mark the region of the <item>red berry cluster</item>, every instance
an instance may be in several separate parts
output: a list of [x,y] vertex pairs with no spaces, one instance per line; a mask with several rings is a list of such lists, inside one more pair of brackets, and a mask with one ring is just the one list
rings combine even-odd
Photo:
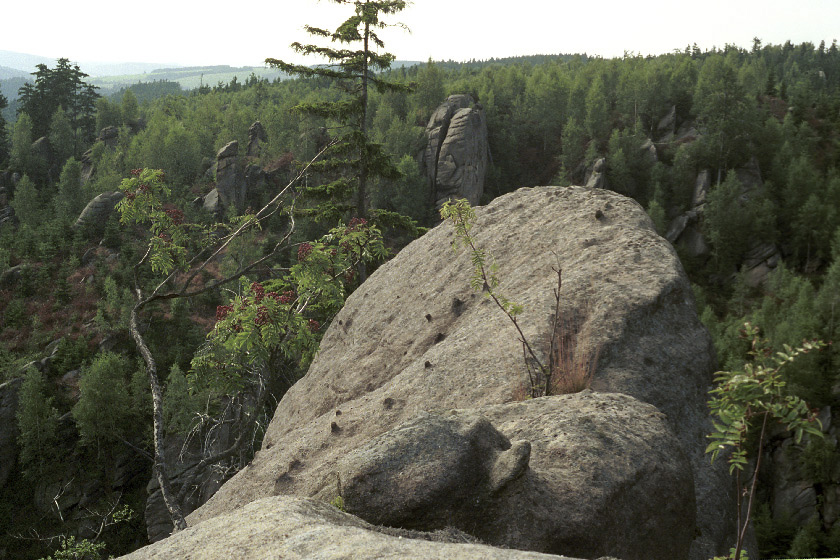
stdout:
[[268,308],[265,306],[260,306],[257,311],[257,314],[254,320],[255,325],[259,326],[264,325],[270,322],[271,320]]
[[233,311],[233,306],[227,305],[221,305],[217,306],[216,315],[216,321],[222,321],[227,317],[229,313]]
[[143,169],[141,168],[139,169],[132,169],[129,173],[133,176],[138,176],[142,173]]
[[355,270],[351,268],[350,268],[345,271],[344,276],[346,283],[350,283],[354,280],[355,276]]
[[138,190],[139,192],[144,193],[148,193],[150,190],[148,184],[143,183],[139,185]]
[[184,213],[180,209],[174,208],[176,209],[169,209],[165,210],[166,215],[171,219],[174,225],[179,225],[183,223],[184,219]]
[[263,285],[258,282],[253,282],[251,285],[251,289],[254,294],[255,303],[259,304],[263,299],[265,297],[265,293]]
[[311,244],[305,242],[300,245],[298,250],[298,254],[297,256],[299,262],[305,260],[308,255],[312,252],[312,248]]
[[350,221],[346,230],[347,234],[348,233],[364,228],[367,224],[367,219],[354,217]]
[[295,299],[296,295],[294,291],[284,291],[282,295],[279,298],[279,302],[285,304],[291,303]]
[[158,235],[158,239],[159,238],[166,243],[170,243],[172,240],[171,236],[167,233],[166,232],[162,232]]
[[123,191],[125,196],[128,200],[132,201],[135,199],[136,195],[134,191],[128,190],[124,190],[126,191]]
[[320,328],[320,324],[317,320],[313,319],[309,319],[308,322],[308,326],[310,331],[313,332],[317,332]]

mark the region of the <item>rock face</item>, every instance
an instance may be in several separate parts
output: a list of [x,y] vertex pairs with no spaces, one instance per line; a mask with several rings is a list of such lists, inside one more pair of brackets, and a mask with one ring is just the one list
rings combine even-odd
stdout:
[[[694,490],[690,464],[660,411],[625,395],[587,392],[436,414],[425,413],[373,439],[339,460],[316,496],[330,502],[339,487],[347,511],[375,524],[429,531],[455,527],[490,543],[513,548],[590,557],[609,554],[623,559],[686,558],[694,535]],[[496,427],[521,439],[511,443]]]
[[173,558],[260,560],[268,559],[301,560],[387,559],[400,560],[518,560],[534,559],[575,560],[570,558],[516,550],[506,550],[478,544],[466,544],[461,535],[435,534],[423,535],[377,528],[328,504],[316,500],[287,496],[276,496],[255,501],[238,510],[217,517],[178,533],[169,538],[136,551],[121,558],[128,560],[175,559]]
[[473,205],[478,204],[483,193],[485,176],[488,163],[488,146],[486,121],[483,109],[468,95],[452,95],[438,107],[432,116],[426,128],[428,143],[422,155],[422,159],[430,190],[430,199],[436,208],[440,208],[444,202],[453,198],[465,198]]
[[[416,240],[373,274],[349,299],[325,334],[320,351],[306,376],[292,387],[280,403],[256,459],[187,519],[193,525],[276,493],[312,496],[322,493],[341,461],[379,436],[427,411],[480,408],[488,419],[508,440],[531,440],[529,471],[541,482],[532,489],[534,493],[551,487],[541,469],[552,444],[539,441],[557,427],[547,422],[524,438],[525,428],[491,412],[492,406],[524,398],[529,390],[516,331],[493,303],[470,290],[470,255],[452,255],[453,227],[445,223]],[[599,189],[543,187],[516,191],[478,209],[474,235],[478,246],[497,258],[501,291],[526,308],[519,320],[524,332],[544,356],[548,345],[556,277],[552,267],[562,267],[561,314],[577,318],[578,352],[599,356],[590,387],[603,393],[624,393],[663,412],[691,466],[695,489],[697,538],[691,543],[690,558],[708,558],[728,548],[734,523],[732,486],[723,460],[712,467],[703,452],[711,428],[704,400],[716,364],[710,338],[696,316],[690,287],[673,248],[655,233],[652,223],[636,201]],[[634,482],[626,483],[624,499],[613,500],[600,516],[627,520],[635,505]],[[596,468],[587,479],[561,486],[571,495],[584,496],[607,471]],[[526,536],[498,532],[490,536],[495,544],[524,543]],[[624,420],[632,434],[655,409]],[[658,438],[657,453],[668,453],[667,438]],[[536,538],[528,547],[539,550],[548,544]],[[530,479],[512,477],[509,489]],[[604,430],[605,439],[625,437]],[[691,516],[683,520],[694,534]],[[565,456],[573,468],[576,458]],[[551,458],[562,463],[563,453]]]
[[585,187],[589,188],[604,188],[606,185],[606,162],[605,158],[598,158],[595,162],[591,171],[588,176]]
[[246,189],[244,178],[244,170],[239,162],[237,141],[231,141],[219,150],[216,157],[216,187],[205,197],[203,206],[205,210],[218,214],[231,205],[240,213],[244,208]]
[[73,227],[87,226],[100,233],[104,230],[105,224],[111,214],[114,210],[116,205],[124,196],[121,191],[113,191],[100,194],[95,197],[85,206],[75,223]]

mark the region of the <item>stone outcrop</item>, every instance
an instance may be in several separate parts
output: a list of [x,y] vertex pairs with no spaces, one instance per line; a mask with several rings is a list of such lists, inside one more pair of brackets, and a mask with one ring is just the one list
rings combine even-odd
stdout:
[[299,560],[390,559],[411,560],[576,560],[571,558],[516,550],[507,550],[470,542],[467,536],[456,533],[423,534],[375,527],[322,501],[289,496],[276,496],[262,499],[178,533],[171,537],[122,557],[126,560],[167,560],[176,558],[258,560],[270,559]]
[[261,143],[268,140],[267,134],[263,126],[260,121],[256,121],[249,127],[248,134],[248,144],[246,154],[249,157],[257,157],[260,155]]
[[[266,173],[256,164],[245,165],[238,155],[238,142],[233,140],[220,149],[216,156],[215,171],[216,186],[200,202],[204,209],[218,216],[224,213],[228,207],[234,207],[239,214],[243,211],[248,203],[266,184]],[[249,156],[253,146],[258,146],[260,139],[265,137],[265,131],[257,121],[254,125],[258,125],[256,143],[249,142]],[[261,129],[263,135],[258,134]]]
[[80,214],[73,227],[80,227],[84,226],[90,228],[95,232],[100,233],[104,230],[106,222],[114,210],[117,203],[123,198],[124,194],[120,191],[112,191],[99,194],[90,201],[85,207]]
[[[372,439],[339,460],[316,496],[329,502],[339,489],[347,511],[375,524],[428,531],[454,527],[489,543],[514,548],[586,557],[610,555],[625,559],[686,558],[694,535],[694,490],[690,464],[660,411],[625,395],[585,393],[541,398],[521,402],[421,415]],[[520,438],[511,443],[495,426]]]
[[430,199],[435,208],[440,208],[445,201],[455,198],[465,198],[473,205],[478,204],[483,193],[485,176],[489,159],[486,120],[483,109],[470,95],[451,95],[434,112],[426,128],[428,142],[421,157],[430,189]]
[[[503,436],[515,442],[532,438],[528,472],[541,482],[528,491],[540,492],[552,488],[542,462],[552,460],[576,465],[576,459],[561,450],[547,441],[549,431],[522,437],[526,427],[493,415],[493,407],[525,397],[529,392],[520,343],[508,319],[487,299],[469,289],[470,255],[452,256],[452,225],[444,223],[414,242],[378,270],[352,295],[326,332],[319,353],[306,376],[290,389],[279,405],[256,458],[187,519],[191,525],[225,514],[254,501],[280,493],[309,497],[321,494],[344,457],[427,410],[476,409],[462,414],[483,413]],[[476,210],[475,242],[499,262],[500,290],[525,307],[518,320],[525,334],[544,355],[548,343],[557,267],[563,268],[562,315],[577,318],[578,352],[598,356],[590,387],[600,393],[623,393],[659,409],[691,466],[695,491],[696,525],[684,519],[698,535],[691,544],[690,559],[705,559],[723,552],[734,528],[732,485],[723,460],[711,466],[704,451],[710,427],[705,401],[716,363],[710,337],[696,316],[691,289],[673,248],[657,235],[649,218],[637,203],[618,194],[597,189],[543,187],[516,191]],[[614,499],[603,516],[624,519],[638,511],[634,499]],[[562,487],[582,497],[606,471],[596,467],[590,476]],[[623,422],[631,434],[658,412],[651,407],[648,413],[631,413]],[[494,545],[512,542],[525,547],[527,538],[499,531],[492,536]],[[657,437],[655,454],[669,452],[668,437]],[[624,438],[618,432],[602,431],[604,445]],[[624,498],[630,498],[641,478],[626,482]],[[510,476],[509,490],[529,479]],[[667,498],[649,509],[674,507]],[[536,538],[527,547],[537,549],[548,545]],[[671,526],[660,518],[662,531]]]
[[[81,182],[83,185],[90,181],[95,171],[95,167],[92,159],[93,155],[93,148],[86,151],[81,157]],[[101,129],[97,141],[104,143],[107,148],[113,151],[117,146],[119,138],[119,129],[114,126],[109,126]]]
[[594,163],[591,171],[587,174],[588,176],[585,184],[586,188],[597,188],[601,189],[606,187],[606,162],[605,158],[599,158]]

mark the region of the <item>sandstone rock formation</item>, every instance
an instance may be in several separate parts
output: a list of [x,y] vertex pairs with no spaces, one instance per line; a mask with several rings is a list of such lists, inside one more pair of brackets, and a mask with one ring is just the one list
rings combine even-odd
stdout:
[[261,142],[266,142],[268,139],[266,131],[260,121],[256,121],[249,127],[248,134],[248,143],[246,155],[250,157],[258,157],[260,154]]
[[419,534],[415,532],[395,531],[373,526],[328,504],[317,500],[287,496],[276,496],[262,499],[178,533],[169,538],[124,556],[123,560],[216,559],[259,560],[269,559],[300,560],[389,559],[398,560],[575,560],[566,557],[514,550],[508,550],[467,542],[458,534]]
[[[266,173],[256,164],[245,165],[238,155],[238,142],[233,140],[220,149],[216,157],[215,171],[216,187],[201,199],[196,199],[205,210],[218,216],[224,213],[227,208],[232,206],[240,214],[266,184]],[[257,135],[249,141],[248,156],[252,155],[253,150],[258,150],[259,142],[266,138],[264,130],[258,120],[252,125],[249,136],[252,132]]]
[[244,172],[238,158],[238,142],[234,140],[222,147],[218,152],[216,158],[216,187],[205,196],[203,206],[205,210],[215,214],[222,213],[228,207],[232,206],[240,213],[244,208],[246,189],[244,178]]
[[606,158],[599,158],[594,163],[591,171],[586,175],[588,175],[585,186],[588,188],[597,188],[601,189],[606,187]]
[[[696,316],[690,287],[672,247],[658,236],[643,209],[633,200],[599,189],[545,187],[515,191],[478,210],[474,234],[477,245],[497,257],[501,291],[526,307],[519,319],[525,333],[544,352],[548,342],[556,278],[551,267],[563,267],[562,314],[581,318],[576,329],[580,352],[600,354],[591,385],[598,392],[623,393],[656,407],[666,418],[691,466],[695,489],[697,536],[691,544],[691,559],[706,559],[723,551],[732,540],[734,496],[724,461],[711,466],[703,452],[710,427],[704,400],[716,364],[710,338]],[[471,291],[469,255],[452,255],[453,228],[445,223],[416,241],[383,266],[350,297],[325,334],[320,351],[306,376],[293,387],[280,403],[256,459],[187,520],[194,525],[274,494],[319,495],[341,460],[379,436],[426,411],[490,407],[524,398],[528,391],[521,350],[514,328],[490,301]],[[531,436],[530,471],[546,489],[549,475],[540,473],[543,450],[554,449],[537,434]],[[620,498],[599,511],[600,518],[626,518],[635,506]],[[518,441],[524,428],[485,414],[507,439]],[[524,543],[527,537],[499,531],[490,536],[492,544]],[[644,413],[626,421],[630,434],[644,424]],[[605,474],[597,467],[582,485],[593,484]],[[658,453],[670,448],[665,438],[658,439]],[[625,498],[633,496],[635,482],[627,482]],[[537,549],[547,545],[537,539],[526,546]],[[671,507],[666,499],[650,509]],[[582,468],[571,455],[563,460]],[[606,440],[621,437],[604,430]]]
[[445,201],[454,198],[465,198],[473,205],[478,204],[483,193],[485,176],[488,164],[488,146],[486,121],[483,109],[468,95],[451,95],[434,112],[426,128],[428,143],[422,154],[422,160],[430,189],[430,199],[435,208],[440,208]]
[[116,205],[124,196],[121,191],[113,191],[100,194],[93,198],[85,207],[74,224],[74,228],[83,226],[88,227],[99,233],[103,231],[106,223],[109,217],[114,210]]
[[[587,392],[434,414],[425,413],[371,440],[339,459],[333,472],[328,474],[317,497],[329,502],[339,489],[347,511],[368,521],[385,526],[432,530],[456,527],[486,542],[514,548],[589,557],[608,554],[625,559],[686,558],[694,535],[694,490],[690,465],[660,411],[625,395]],[[521,439],[511,443],[495,426]]]

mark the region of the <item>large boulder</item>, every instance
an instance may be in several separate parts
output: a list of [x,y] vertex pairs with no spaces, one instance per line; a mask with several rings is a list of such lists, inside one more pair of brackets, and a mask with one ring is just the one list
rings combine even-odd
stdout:
[[120,191],[112,191],[99,194],[90,201],[81,212],[73,227],[86,227],[98,233],[104,232],[105,224],[118,203],[125,195]]
[[375,527],[356,517],[318,500],[287,496],[277,496],[262,499],[177,533],[171,537],[138,550],[121,558],[125,560],[173,559],[177,558],[214,560],[218,559],[257,560],[272,558],[291,560],[397,559],[402,560],[575,560],[570,558],[516,550],[507,550],[470,542],[467,536],[455,532],[426,534]]
[[[326,502],[340,494],[347,511],[375,524],[429,531],[456,527],[492,545],[592,558],[606,554],[624,559],[686,558],[694,535],[694,491],[691,468],[661,412],[626,395],[586,392],[442,413],[421,413],[418,417],[368,441],[338,460],[322,482],[318,496]],[[512,443],[500,431],[519,437]]]
[[[579,352],[598,358],[591,380],[592,390],[627,394],[663,412],[690,464],[694,480],[697,530],[690,557],[704,559],[723,552],[733,542],[734,496],[724,461],[711,466],[703,451],[711,428],[705,403],[716,362],[710,337],[696,316],[691,289],[673,248],[657,234],[645,211],[633,200],[600,189],[542,187],[511,192],[476,211],[475,242],[499,262],[499,289],[525,308],[517,321],[545,360],[554,310],[555,268],[562,267],[561,314],[578,319],[574,329]],[[510,402],[530,394],[517,331],[491,301],[470,290],[470,255],[452,253],[453,227],[445,223],[414,242],[374,273],[349,299],[325,334],[320,351],[306,376],[292,387],[280,403],[254,462],[224,485],[211,500],[188,517],[191,524],[226,513],[258,499],[280,493],[312,496],[343,457],[423,411],[473,408]],[[624,501],[610,515],[625,519]],[[521,438],[501,425],[497,428],[511,440]]]
[[484,181],[488,164],[488,145],[486,120],[483,109],[468,95],[452,95],[438,107],[431,117],[426,129],[428,143],[422,155],[423,162],[431,193],[430,198],[437,209],[446,201],[455,198],[466,198],[472,205],[479,204],[484,188]]

